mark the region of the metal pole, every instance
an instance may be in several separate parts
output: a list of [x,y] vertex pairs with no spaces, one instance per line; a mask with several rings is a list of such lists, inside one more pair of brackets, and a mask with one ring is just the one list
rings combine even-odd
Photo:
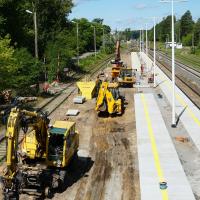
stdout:
[[34,8],[34,12],[33,17],[34,23],[35,37],[35,56],[38,60],[38,37],[37,22],[37,17],[36,8]]
[[200,32],[199,34],[199,46],[200,44]]
[[94,46],[95,56],[95,60],[96,58],[96,30],[94,25]]
[[141,55],[141,29],[140,31],[140,57]]
[[154,18],[154,66],[153,70],[154,80],[154,87],[156,87],[156,80],[155,75],[156,61],[156,33],[155,28],[156,24],[155,26],[156,21],[155,23],[155,16]]
[[192,49],[194,52],[194,32],[192,35]]
[[147,24],[146,25],[146,54],[148,57],[148,37]]
[[142,52],[144,52],[144,30],[142,30]]
[[103,30],[103,48],[105,52],[105,37],[104,28],[102,28]]
[[77,57],[78,67],[79,65],[79,26],[78,22],[76,22],[77,28]]
[[44,64],[44,69],[45,67],[44,71],[45,69],[45,83],[47,80],[47,74],[46,61],[46,57],[44,55],[44,62],[43,60]]
[[172,7],[171,5],[172,9],[172,127],[176,127],[175,118],[175,55],[174,40],[174,0],[171,1]]

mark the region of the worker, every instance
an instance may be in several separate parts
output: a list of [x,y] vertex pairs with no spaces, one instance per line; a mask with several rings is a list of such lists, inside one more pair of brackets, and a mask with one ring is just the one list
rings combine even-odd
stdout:
[[143,75],[144,69],[144,64],[141,64],[141,77]]
[[136,79],[136,83],[137,85],[140,84],[140,75],[138,71],[137,72],[137,68],[135,71]]

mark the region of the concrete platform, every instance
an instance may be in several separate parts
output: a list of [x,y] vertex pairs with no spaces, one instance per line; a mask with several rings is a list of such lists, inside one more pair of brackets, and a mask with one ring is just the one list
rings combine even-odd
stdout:
[[[153,94],[135,94],[134,98],[135,98],[136,125],[137,135],[138,150],[139,168],[140,182],[141,196],[141,200],[195,200],[195,198],[192,191],[180,162],[176,151],[168,132],[161,114]],[[159,183],[163,181],[167,182],[168,188],[164,190],[160,190]]]
[[140,74],[141,68],[141,66],[139,58],[137,52],[131,52],[131,57],[132,69],[137,69],[137,70]]
[[[185,107],[186,109],[183,113],[180,118],[180,120],[189,134],[194,143],[200,152],[200,111],[191,101],[176,85],[176,103],[175,101],[176,106],[175,110],[178,117]],[[171,80],[161,71],[159,67],[157,67],[156,70],[156,81],[159,86],[171,105],[172,105],[172,89]],[[142,55],[144,59],[148,63],[150,64],[152,62],[150,58],[149,58],[143,53]]]

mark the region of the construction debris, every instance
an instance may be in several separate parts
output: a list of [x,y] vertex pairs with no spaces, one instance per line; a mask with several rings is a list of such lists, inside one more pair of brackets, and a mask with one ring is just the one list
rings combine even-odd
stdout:
[[18,97],[17,100],[24,103],[28,102],[37,101],[37,97]]
[[179,142],[186,143],[190,141],[188,137],[178,136],[174,138],[176,139],[175,140]]
[[77,116],[79,114],[79,110],[75,109],[69,109],[66,114],[68,116]]
[[74,98],[73,101],[75,104],[83,104],[85,101],[85,97],[81,96],[78,96]]

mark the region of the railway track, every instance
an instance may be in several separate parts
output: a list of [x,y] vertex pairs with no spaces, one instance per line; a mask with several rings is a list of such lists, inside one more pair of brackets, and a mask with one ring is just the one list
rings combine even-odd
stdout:
[[[68,99],[70,95],[72,95],[76,90],[76,85],[75,87],[76,82],[71,82],[73,83],[70,83],[62,90],[56,95],[50,99],[50,100],[40,107],[35,109],[38,111],[41,111],[49,113],[48,114],[48,116],[52,113]],[[99,64],[90,71],[90,77],[94,77],[100,70],[104,70],[107,66],[107,64],[113,57],[113,55],[111,55],[101,63]],[[6,153],[6,140],[5,135],[1,135],[0,138],[0,166],[5,159]],[[24,135],[21,130],[19,137],[19,144],[20,144],[24,136]],[[86,75],[80,75],[82,76],[78,77],[78,80],[80,80]]]
[[[180,58],[187,62],[191,68],[194,68],[192,69],[196,70],[200,72],[200,70],[198,70],[194,67],[190,66],[190,64],[188,63],[190,63],[196,66],[200,67],[200,59],[194,58],[191,59],[182,55],[178,55],[177,58],[179,59]],[[182,63],[184,62],[180,61],[178,62]]]
[[[181,62],[176,60],[175,63],[177,66],[185,70],[186,71],[199,79],[200,79],[200,71],[188,65],[184,64]],[[163,57],[167,60],[171,62],[171,57],[170,57],[162,52],[158,51],[157,54],[158,56],[162,56]]]
[[[181,75],[176,73],[176,83],[183,93],[190,98],[193,103],[200,109],[200,89],[190,81],[184,76]],[[158,65],[171,80],[171,65],[168,64],[161,59],[160,59],[156,61],[157,67]],[[190,69],[188,69],[188,66],[185,66],[184,69],[186,73],[190,73]],[[150,57],[153,61],[153,56],[151,51],[150,53]],[[176,60],[176,67],[178,62]],[[200,80],[200,77],[199,78]]]

